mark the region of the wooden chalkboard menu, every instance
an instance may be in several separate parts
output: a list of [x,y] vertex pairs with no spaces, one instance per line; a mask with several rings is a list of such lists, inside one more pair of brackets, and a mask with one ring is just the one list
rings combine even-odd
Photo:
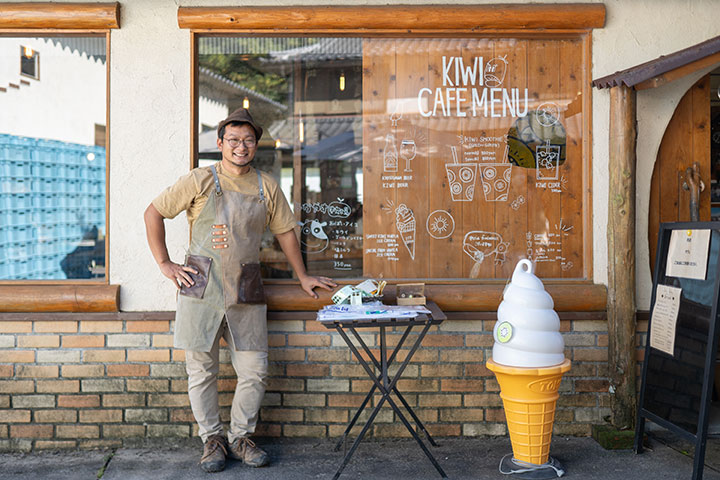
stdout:
[[392,278],[451,278],[506,279],[518,259],[529,258],[536,264],[539,276],[557,278],[589,278],[590,173],[587,137],[589,92],[587,38],[581,37],[536,39],[478,38],[364,38],[362,46],[363,64],[363,165],[364,187],[363,214],[363,272],[365,276]]
[[646,418],[695,443],[693,480],[702,478],[714,371],[717,352],[718,317],[718,291],[720,287],[720,222],[693,222],[689,223],[665,223],[660,226],[651,307],[651,317],[644,359],[635,442],[636,453],[641,451]]

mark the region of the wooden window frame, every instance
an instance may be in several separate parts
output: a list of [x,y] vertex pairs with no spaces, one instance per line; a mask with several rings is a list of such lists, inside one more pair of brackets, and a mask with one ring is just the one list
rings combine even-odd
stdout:
[[[106,40],[106,163],[110,157],[109,149],[110,49],[110,30],[119,28],[119,2],[107,3],[72,3],[24,2],[3,4],[0,8],[0,36],[5,36],[104,35]],[[103,280],[44,280],[0,281],[0,312],[110,312],[119,311],[119,285],[109,285],[109,237],[106,232],[105,256],[106,260],[106,274]],[[106,225],[109,225],[109,195],[106,195]],[[109,185],[109,169],[106,168],[106,190]]]
[[[191,31],[191,80],[190,169],[197,163],[198,75],[197,38],[202,35],[253,34],[272,36],[413,36],[442,37],[479,36],[529,38],[582,38],[585,70],[591,72],[592,29],[604,27],[606,7],[602,4],[547,4],[517,5],[499,4],[495,5],[431,6],[334,6],[232,7],[179,7],[178,12],[178,25]],[[587,179],[583,202],[589,210],[584,215],[585,238],[583,250],[585,275],[583,279],[544,279],[557,311],[605,311],[607,293],[604,285],[595,285],[592,280],[591,118],[591,90],[588,84],[587,95],[583,95],[583,156],[588,159]],[[501,280],[472,280],[418,279],[426,281],[426,295],[447,311],[490,311],[496,309],[501,299],[505,282]],[[314,310],[329,302],[330,295],[321,290],[319,300],[313,300],[297,287],[297,280],[266,280],[269,310]],[[385,291],[387,301],[394,301],[395,289],[391,284]],[[343,278],[340,284],[357,283]]]

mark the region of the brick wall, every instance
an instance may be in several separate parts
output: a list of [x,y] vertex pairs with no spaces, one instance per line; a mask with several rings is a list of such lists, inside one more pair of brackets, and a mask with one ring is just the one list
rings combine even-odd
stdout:
[[[33,449],[118,447],[141,438],[194,436],[198,432],[189,407],[183,350],[172,349],[172,313],[163,312],[136,314],[0,314],[0,450],[25,451]],[[277,313],[269,320],[270,375],[257,435],[293,437],[334,437],[340,435],[372,384],[339,335],[300,313]],[[470,314],[452,314],[440,327],[433,327],[401,378],[398,387],[433,436],[471,436],[507,434],[497,382],[483,364],[491,354],[494,313]],[[607,328],[603,312],[591,314],[561,314],[567,357],[573,360],[572,370],[563,378],[555,425],[556,434],[589,435],[590,426],[609,414],[607,370]],[[401,437],[409,435],[389,407],[383,407],[368,435],[379,437]],[[228,419],[235,381],[227,350],[222,349],[219,387],[224,419]],[[375,351],[380,342],[375,331],[365,331],[362,338]],[[388,332],[388,342],[395,345],[401,336],[400,330]],[[405,344],[411,346],[413,334]]]

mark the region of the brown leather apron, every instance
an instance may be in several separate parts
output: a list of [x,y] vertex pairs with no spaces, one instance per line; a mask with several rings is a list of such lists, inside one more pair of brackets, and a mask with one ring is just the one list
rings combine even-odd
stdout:
[[[217,332],[226,317],[235,350],[248,350],[267,351],[267,305],[255,303],[239,303],[238,294],[248,274],[256,275],[259,283],[259,254],[261,237],[265,229],[266,207],[261,175],[257,170],[259,195],[251,195],[222,189],[214,164],[211,168],[216,186],[192,228],[192,238],[188,254],[208,257],[212,259],[207,285],[201,299],[178,294],[174,341],[175,348],[205,352],[210,351]],[[224,224],[226,228],[216,228]],[[242,264],[251,264],[245,268]]]

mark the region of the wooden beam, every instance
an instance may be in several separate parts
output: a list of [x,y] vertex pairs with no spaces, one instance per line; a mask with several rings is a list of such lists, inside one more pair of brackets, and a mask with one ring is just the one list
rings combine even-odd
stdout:
[[720,52],[718,52],[675,69],[641,82],[634,86],[634,90],[641,90],[655,88],[681,78],[701,69],[720,63]]
[[636,93],[632,88],[622,85],[610,89],[609,191],[607,237],[608,253],[608,277],[607,310],[609,343],[608,348],[610,385],[615,394],[611,396],[612,424],[618,429],[634,427],[636,406],[636,368],[635,345],[636,324],[635,313],[635,199],[636,165]]
[[0,4],[0,29],[108,29],[119,28],[119,2],[109,3],[62,3],[40,2],[24,2],[20,3],[8,3]]
[[0,285],[0,312],[115,312],[119,310],[119,285],[105,285],[101,284],[85,285],[78,284],[64,285],[55,284],[11,285]]
[[[443,311],[496,311],[501,300],[505,283],[489,284],[490,285],[446,284],[425,284],[426,297],[436,302]],[[571,284],[545,284],[546,289],[555,301],[555,310],[561,312],[574,311],[578,312],[605,311],[607,299],[606,286],[586,283]],[[269,310],[298,311],[308,311],[317,310],[331,303],[331,293],[324,290],[316,289],[320,299],[315,300],[305,294],[298,285],[287,283],[265,286]],[[383,302],[390,304],[395,302],[395,286],[390,285],[385,289]]]
[[179,7],[178,12],[178,24],[180,28],[201,29],[232,29],[281,32],[288,30],[318,31],[348,31],[352,30],[381,31],[462,31],[473,32],[488,29],[546,30],[551,29],[587,29],[604,27],[605,21],[605,6],[601,4],[496,4],[498,5],[398,6],[305,6],[271,7]]

